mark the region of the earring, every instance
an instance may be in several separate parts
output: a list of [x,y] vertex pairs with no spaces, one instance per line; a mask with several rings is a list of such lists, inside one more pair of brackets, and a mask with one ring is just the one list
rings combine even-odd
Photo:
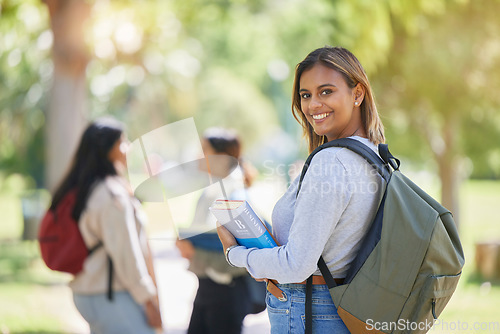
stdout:
[[357,102],[356,100],[355,105],[358,106],[359,104],[358,100]]

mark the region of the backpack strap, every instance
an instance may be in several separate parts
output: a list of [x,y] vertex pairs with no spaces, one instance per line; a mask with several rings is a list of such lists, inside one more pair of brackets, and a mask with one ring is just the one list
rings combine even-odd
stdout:
[[[371,149],[357,140],[350,138],[341,138],[326,143],[318,147],[310,154],[305,163],[300,176],[296,197],[297,197],[300,191],[303,179],[312,160],[315,154],[326,148],[333,147],[344,147],[362,156],[382,177],[387,183],[391,176],[390,166],[395,170],[399,170],[400,162],[389,152],[388,145],[382,143],[378,146],[380,157]],[[312,334],[312,275],[307,279],[306,288],[305,313],[305,334]],[[336,287],[337,285],[322,256],[321,255],[318,261],[318,266],[325,280],[329,289]]]
[[[346,148],[360,155],[388,182],[391,175],[389,165],[395,169],[399,169],[400,161],[390,154],[387,144],[380,144],[379,149],[382,159],[371,149],[357,140],[350,138],[341,138],[326,143],[315,149],[309,156],[306,161],[302,170],[296,195],[298,196],[303,179],[314,156],[320,151],[326,148],[333,147],[341,147]],[[396,163],[390,160],[396,160]]]
[[[113,278],[113,263],[111,258],[108,254],[107,256],[108,268],[107,297],[109,301],[113,301],[113,292],[112,288]],[[100,242],[88,250],[88,254],[89,256],[98,249],[103,246],[103,244],[100,240]]]
[[395,170],[399,170],[400,164],[400,160],[394,157],[390,152],[387,144],[379,144],[378,147],[379,153],[385,163],[389,165]]
[[100,240],[96,245],[89,249],[88,250],[88,255],[90,256],[91,254],[102,246],[103,246],[102,242]]
[[114,296],[112,288],[113,278],[113,263],[111,258],[108,254],[107,258],[108,260],[108,286],[107,297],[110,302],[114,301],[113,300],[113,296]]
[[[312,334],[312,275],[306,280],[306,289],[305,310],[305,334]],[[321,255],[318,261],[318,266],[322,274],[329,289],[336,287],[337,285],[322,256]]]

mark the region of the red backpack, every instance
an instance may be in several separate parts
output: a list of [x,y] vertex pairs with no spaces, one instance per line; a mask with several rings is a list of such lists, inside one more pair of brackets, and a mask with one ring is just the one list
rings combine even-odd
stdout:
[[75,275],[82,270],[84,261],[89,254],[88,250],[81,235],[77,222],[73,219],[72,214],[76,199],[76,191],[74,190],[66,194],[54,210],[48,210],[42,220],[39,231],[38,238],[42,257],[46,265],[53,270],[70,273]]

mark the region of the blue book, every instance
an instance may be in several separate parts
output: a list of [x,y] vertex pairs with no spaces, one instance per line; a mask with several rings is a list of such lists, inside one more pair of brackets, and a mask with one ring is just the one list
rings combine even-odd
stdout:
[[215,216],[219,223],[228,229],[234,236],[239,245],[249,248],[271,248],[277,246],[277,242],[265,225],[250,206],[247,201],[241,200],[216,200],[210,208],[211,213]]
[[202,233],[186,238],[192,243],[194,247],[196,247],[212,251],[222,251],[223,249],[222,245],[218,236],[217,233],[213,233],[207,232],[206,233]]

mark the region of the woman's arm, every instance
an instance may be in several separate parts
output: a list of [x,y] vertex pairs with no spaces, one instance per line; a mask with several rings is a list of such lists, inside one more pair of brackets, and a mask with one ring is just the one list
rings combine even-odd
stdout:
[[[317,270],[317,261],[323,252],[325,245],[332,234],[350,200],[352,193],[352,187],[349,187],[349,175],[343,165],[336,157],[337,150],[325,150],[320,152],[314,157],[303,181],[301,190],[296,200],[294,208],[293,222],[291,224],[287,242],[283,246],[270,249],[247,249],[243,247],[236,247],[229,252],[229,260],[234,265],[246,268],[254,278],[268,278],[275,279],[282,283],[288,283],[301,282]],[[231,243],[226,243],[225,248]]]
[[148,272],[136,223],[135,213],[133,205],[128,197],[120,194],[112,198],[109,204],[103,206],[100,214],[103,243],[106,252],[111,258],[113,262],[113,267],[119,280],[128,290],[136,302],[143,304],[148,300],[157,295],[156,289],[153,281]]

